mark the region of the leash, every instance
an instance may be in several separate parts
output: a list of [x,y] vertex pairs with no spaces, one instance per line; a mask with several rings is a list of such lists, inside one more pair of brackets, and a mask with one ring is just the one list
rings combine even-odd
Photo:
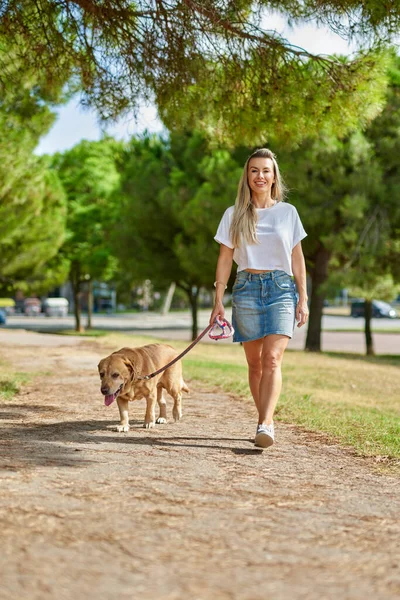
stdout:
[[[135,380],[149,380],[165,370],[171,366],[185,355],[209,332],[210,339],[216,340],[229,338],[234,332],[232,325],[225,319],[220,320],[217,316],[212,324],[209,324],[197,337],[185,350],[166,365],[154,372],[145,376],[138,376]],[[219,327],[221,331],[219,333],[214,331],[215,327]]]

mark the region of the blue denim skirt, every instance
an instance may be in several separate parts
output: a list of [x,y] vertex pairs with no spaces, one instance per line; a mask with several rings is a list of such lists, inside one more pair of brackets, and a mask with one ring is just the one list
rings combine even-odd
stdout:
[[233,342],[244,342],[256,340],[272,334],[280,334],[292,337],[295,325],[295,312],[297,301],[297,294],[295,284],[291,277],[284,271],[279,270],[256,274],[243,271],[238,272],[232,291],[232,324],[235,330]]

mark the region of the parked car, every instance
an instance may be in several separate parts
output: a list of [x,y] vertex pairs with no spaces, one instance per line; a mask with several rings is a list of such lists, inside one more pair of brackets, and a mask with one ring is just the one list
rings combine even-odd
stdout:
[[[372,303],[372,317],[377,318],[397,318],[398,314],[396,310],[389,304],[383,301],[373,300]],[[360,317],[364,317],[365,300],[357,300],[352,302],[351,307],[351,316],[355,318]]]
[[7,316],[15,313],[15,301],[11,298],[0,298],[0,307]]
[[1,308],[0,309],[0,325],[5,325],[7,320],[7,316],[5,310]]
[[24,314],[27,316],[36,316],[40,314],[41,312],[41,301],[37,298],[26,298],[24,301]]
[[68,311],[69,303],[67,299],[62,297],[51,297],[44,300],[43,307],[45,315],[49,317],[53,316],[64,317],[68,315]]

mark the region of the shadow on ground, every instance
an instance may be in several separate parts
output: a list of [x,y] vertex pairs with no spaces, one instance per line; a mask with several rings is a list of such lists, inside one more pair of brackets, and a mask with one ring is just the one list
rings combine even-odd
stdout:
[[[250,445],[253,441],[247,438],[229,438],[193,436],[160,436],[156,429],[150,431],[142,429],[142,421],[131,420],[131,433],[122,434],[115,431],[117,422],[111,424],[108,420],[65,421],[42,424],[11,424],[2,428],[2,458],[0,464],[0,468],[19,470],[37,465],[50,467],[55,466],[87,466],[96,461],[79,458],[79,452],[83,451],[82,444],[87,451],[87,445],[114,444],[129,446],[142,446],[170,448],[203,448],[213,450],[229,451],[237,455],[258,454],[262,452]],[[18,409],[26,410],[26,406],[17,406],[15,411],[0,411],[0,418],[11,419],[23,418],[23,414]],[[35,410],[31,405],[30,410]],[[244,447],[249,444],[248,448]]]

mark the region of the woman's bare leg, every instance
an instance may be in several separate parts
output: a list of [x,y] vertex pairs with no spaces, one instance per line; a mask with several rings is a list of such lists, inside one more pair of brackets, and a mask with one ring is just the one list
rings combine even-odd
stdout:
[[261,356],[262,374],[260,381],[258,401],[259,423],[268,425],[272,424],[274,411],[282,389],[282,379],[281,368],[284,352],[288,344],[290,338],[287,336],[274,334],[264,337]]
[[274,411],[281,392],[282,384],[281,366],[284,352],[290,339],[288,336],[274,334],[266,336],[258,340],[243,343],[243,345],[248,365],[249,383],[250,388],[259,416],[259,424],[265,424],[270,425],[273,420]]
[[249,385],[258,413],[259,411],[259,391],[262,374],[262,364],[261,360],[263,344],[263,337],[257,340],[248,342],[243,342],[243,346],[248,364],[248,373]]

